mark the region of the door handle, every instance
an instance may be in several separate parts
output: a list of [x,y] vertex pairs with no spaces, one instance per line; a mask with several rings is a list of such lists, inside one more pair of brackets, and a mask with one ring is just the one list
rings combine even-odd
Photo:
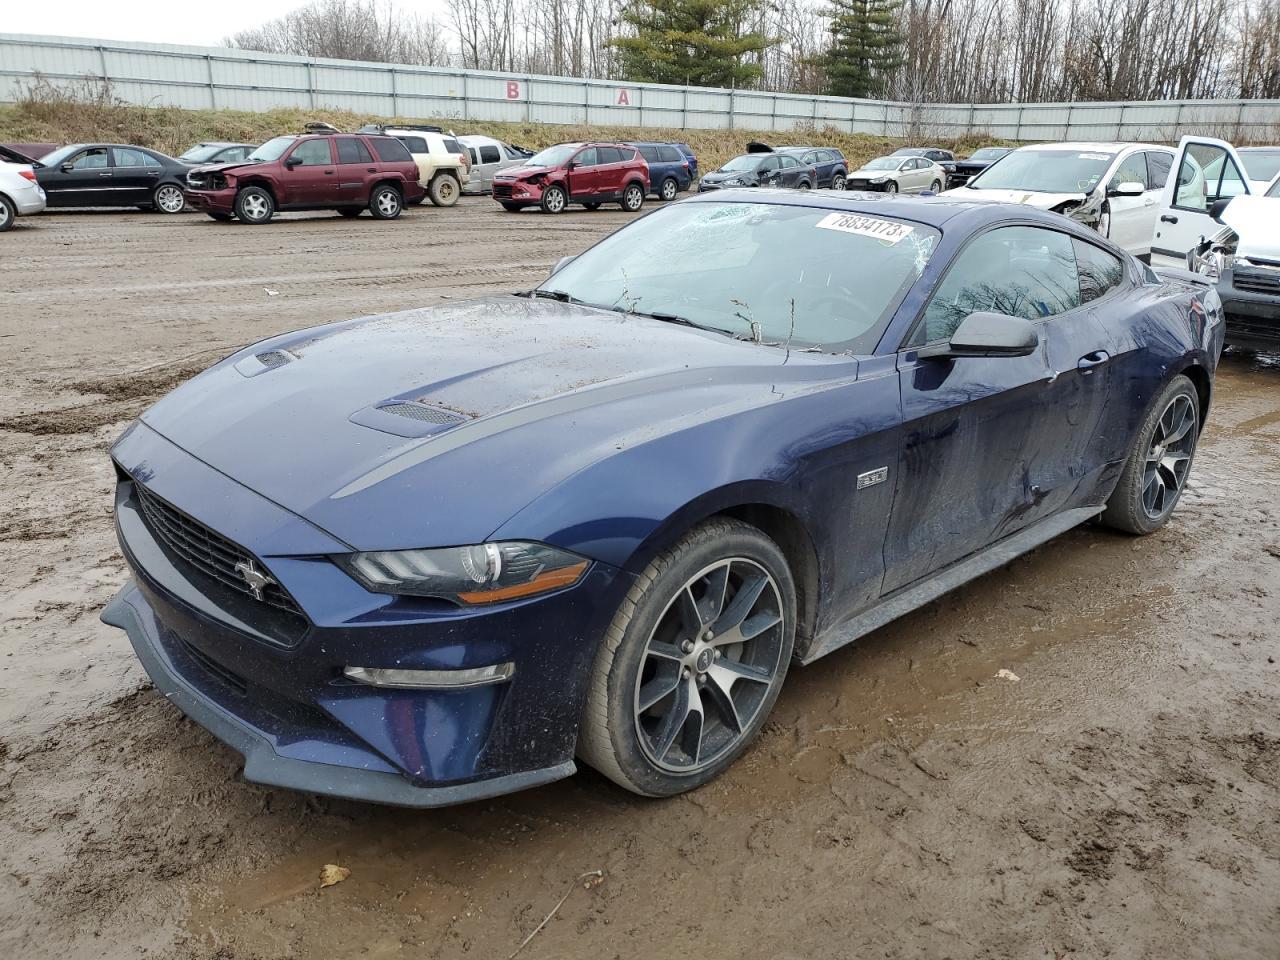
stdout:
[[326,175],[333,175],[335,171],[333,170],[325,170],[324,173]]
[[1160,222],[1174,224],[1178,224],[1178,217],[1165,214],[1160,216]]
[[113,173],[109,172],[100,172],[99,175],[101,177],[111,177]]
[[1087,375],[1092,373],[1094,368],[1103,364],[1110,359],[1110,354],[1104,350],[1099,350],[1088,354],[1080,358],[1077,365],[1077,369]]
[[376,167],[367,167],[367,172],[374,173],[378,172]]

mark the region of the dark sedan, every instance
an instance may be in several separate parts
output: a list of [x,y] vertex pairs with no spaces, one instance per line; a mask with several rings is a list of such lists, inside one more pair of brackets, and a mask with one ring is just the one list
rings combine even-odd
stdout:
[[215,141],[198,143],[176,158],[190,165],[198,165],[243,162],[256,148],[258,144],[251,144]]
[[1025,207],[926,199],[738,190],[681,200],[637,220],[565,263],[535,290],[360,319],[278,336],[234,353],[148,409],[114,446],[117,532],[133,576],[102,616],[127,633],[160,693],[244,755],[248,779],[333,795],[424,807],[491,796],[570,776],[579,758],[631,791],[657,797],[693,789],[728,768],[763,727],[790,667],[809,662],[1090,519],[1134,535],[1165,525],[1185,488],[1224,336],[1221,306],[1213,287],[1184,269],[1159,276],[1082,224]]
[[184,207],[183,191],[189,166],[181,161],[148,148],[115,144],[75,144],[58,149],[40,158],[42,166],[36,172],[38,181],[46,192],[49,207],[138,207],[172,214],[181,212]]
[[816,174],[813,167],[802,163],[798,158],[789,154],[754,152],[734,157],[716,170],[702,176],[697,189],[700,193],[728,188],[768,186],[807,190],[816,187]]
[[997,160],[1012,152],[1014,148],[1010,147],[984,147],[973,152],[969,157],[956,160],[948,171],[946,188],[950,188],[964,185],[972,177],[980,173]]

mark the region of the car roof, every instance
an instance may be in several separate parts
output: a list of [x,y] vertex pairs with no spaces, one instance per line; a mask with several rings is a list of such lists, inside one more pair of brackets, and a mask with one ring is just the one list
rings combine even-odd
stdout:
[[1031,144],[1016,148],[1020,150],[1086,151],[1116,153],[1128,149],[1154,149],[1174,153],[1174,148],[1165,145],[1136,142],[1058,142],[1054,143]]
[[213,147],[253,146],[255,145],[241,142],[217,141],[201,141],[196,146]]
[[856,191],[816,190],[802,191],[768,188],[741,188],[694,194],[676,203],[697,203],[736,202],[808,207],[906,220],[941,229],[950,221],[962,221],[968,228],[976,230],[988,225],[1008,220],[1041,223],[1048,227],[1085,235],[1094,233],[1090,229],[1060,215],[1021,204],[981,202],[943,196],[914,196]]
[[1237,148],[1237,152],[1248,153],[1280,153],[1280,145],[1263,145],[1261,146],[1254,146]]

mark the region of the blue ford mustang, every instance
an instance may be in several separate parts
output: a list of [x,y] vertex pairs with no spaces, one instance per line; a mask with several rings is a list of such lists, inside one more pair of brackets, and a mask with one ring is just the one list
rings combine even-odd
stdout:
[[270,339],[230,356],[159,401],[115,444],[118,536],[134,576],[102,615],[127,633],[159,690],[244,756],[249,780],[414,807],[482,798],[569,776],[578,757],[631,791],[656,797],[691,789],[726,769],[762,728],[790,665],[807,663],[1086,520],[1141,535],[1164,525],[1180,496],[1208,407],[1224,330],[1216,292],[1189,273],[1157,274],[1071,220],[1016,205],[751,190],[687,199],[632,223],[559,267],[534,291],[338,323]]

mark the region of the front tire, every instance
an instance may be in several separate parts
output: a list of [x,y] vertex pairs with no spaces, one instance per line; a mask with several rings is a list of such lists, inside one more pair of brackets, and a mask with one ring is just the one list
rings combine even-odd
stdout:
[[403,209],[403,202],[399,190],[392,186],[384,184],[375,188],[370,196],[369,209],[375,219],[386,220],[395,219],[399,217]]
[[889,179],[885,186],[885,192],[892,194],[897,193],[899,188],[897,182]]
[[1100,519],[1107,526],[1136,535],[1150,534],[1167,523],[1183,492],[1191,467],[1200,430],[1200,403],[1196,388],[1185,375],[1177,375],[1163,390],[1140,429],[1123,471]]
[[785,679],[795,640],[796,598],[794,582],[781,548],[758,529],[732,519],[710,520],[654,559],[636,581],[619,608],[596,657],[578,744],[579,757],[624,788],[645,796],[671,796],[694,788],[721,774],[747,748],[767,719]]
[[450,207],[456,204],[461,193],[461,187],[458,181],[453,175],[445,173],[438,173],[430,182],[428,189],[428,195],[432,204],[438,207]]
[[669,177],[663,180],[660,190],[660,198],[665,202],[670,202],[675,200],[679,191],[678,182],[673,178]]
[[637,212],[641,209],[644,201],[644,190],[639,183],[630,183],[624,190],[623,195],[620,201],[620,206],[624,211],[632,213]]
[[169,214],[181,213],[185,206],[185,199],[181,188],[173,184],[160,184],[153,193],[153,209],[162,213]]
[[235,204],[236,215],[242,223],[255,225],[268,223],[273,217],[275,210],[275,205],[272,196],[265,189],[255,186],[250,186],[242,189],[237,193]]
[[551,214],[558,214],[564,212],[568,199],[564,189],[555,185],[545,187],[539,204],[543,212]]

